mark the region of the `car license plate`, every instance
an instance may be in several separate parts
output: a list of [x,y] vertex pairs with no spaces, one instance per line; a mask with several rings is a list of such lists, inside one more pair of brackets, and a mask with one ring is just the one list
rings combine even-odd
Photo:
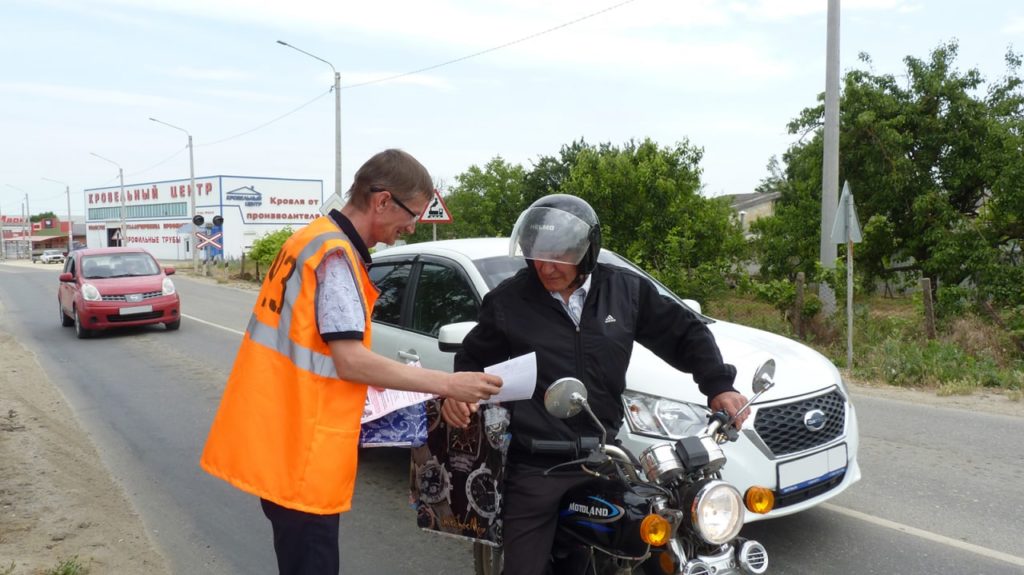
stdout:
[[834,447],[788,462],[778,465],[778,484],[780,493],[784,494],[803,489],[828,480],[845,472],[847,463],[847,445],[843,443]]
[[120,308],[119,313],[121,315],[128,315],[144,313],[152,312],[152,305],[146,305],[144,306],[124,307]]

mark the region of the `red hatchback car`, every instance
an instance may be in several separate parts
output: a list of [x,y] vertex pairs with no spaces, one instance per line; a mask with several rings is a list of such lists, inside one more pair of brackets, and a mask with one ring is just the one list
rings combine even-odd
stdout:
[[170,276],[175,272],[172,267],[162,268],[154,257],[142,248],[116,247],[74,250],[69,255],[59,279],[58,301],[61,324],[66,327],[75,326],[77,337],[89,338],[95,331],[118,327],[163,323],[169,331],[180,328],[180,300]]

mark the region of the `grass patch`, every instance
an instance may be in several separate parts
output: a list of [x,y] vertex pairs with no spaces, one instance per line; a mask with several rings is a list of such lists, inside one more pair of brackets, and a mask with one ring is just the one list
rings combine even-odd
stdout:
[[[942,395],[968,395],[980,389],[996,389],[1005,393],[1009,400],[1021,401],[1024,388],[1024,358],[1014,342],[1012,334],[983,317],[964,312],[940,321],[936,339],[927,339],[920,305],[911,297],[896,298],[874,296],[856,298],[854,306],[854,363],[852,374],[855,378],[904,387],[931,389]],[[749,326],[797,339],[793,325],[772,305],[747,294],[734,293],[706,305],[708,314],[716,318]],[[820,315],[805,323],[804,342],[827,357],[840,368],[846,368],[847,344],[845,305],[829,319]]]
[[71,558],[60,560],[57,566],[44,572],[44,575],[85,575],[89,573],[89,569],[80,563],[78,557],[76,556]]

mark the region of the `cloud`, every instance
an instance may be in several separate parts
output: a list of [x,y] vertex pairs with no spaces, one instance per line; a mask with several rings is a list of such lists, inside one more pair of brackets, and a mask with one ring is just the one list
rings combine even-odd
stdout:
[[121,106],[147,107],[172,106],[180,105],[180,101],[170,98],[137,93],[54,84],[26,82],[16,82],[12,83],[0,83],[0,92],[92,104],[105,104]]
[[1024,34],[1024,17],[1015,17],[1005,24],[1000,31],[1005,34],[1012,35]]
[[206,69],[183,66],[166,71],[166,74],[172,77],[179,78],[201,80],[226,81],[234,81],[251,79],[254,75],[247,72],[235,69]]

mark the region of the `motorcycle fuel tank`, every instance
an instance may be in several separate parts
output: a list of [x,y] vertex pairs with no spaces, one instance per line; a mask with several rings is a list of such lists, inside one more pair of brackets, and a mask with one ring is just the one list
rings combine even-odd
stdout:
[[641,522],[651,511],[650,499],[658,493],[653,489],[638,485],[627,487],[620,483],[601,479],[595,479],[568,492],[562,500],[559,513],[558,536],[580,544],[599,548],[617,556],[641,558],[648,553],[649,546],[640,537]]

